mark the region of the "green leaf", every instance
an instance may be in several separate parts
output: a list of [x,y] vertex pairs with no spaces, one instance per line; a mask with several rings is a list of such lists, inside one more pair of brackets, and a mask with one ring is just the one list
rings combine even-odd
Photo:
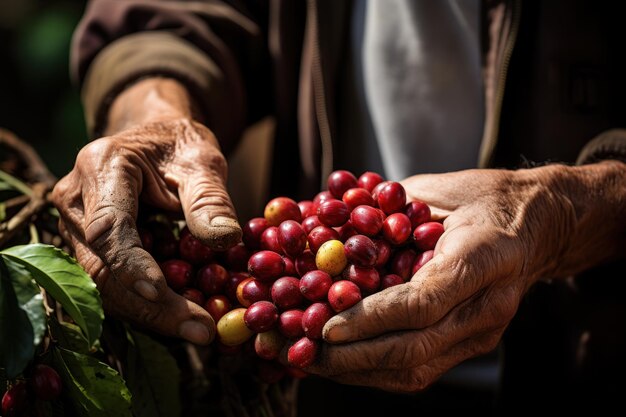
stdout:
[[41,341],[46,329],[46,316],[43,301],[43,297],[39,288],[36,284],[31,275],[23,266],[5,258],[5,264],[16,295],[19,307],[25,312],[29,319],[32,326],[34,335],[33,343],[36,347]]
[[6,216],[6,206],[4,203],[0,203],[0,222],[5,220]]
[[28,272],[20,265],[5,259],[4,262],[0,262],[0,367],[5,368],[8,378],[14,378],[22,372],[34,355],[36,346],[40,343],[45,332],[46,319],[42,296],[37,286]]
[[88,340],[86,338],[79,327],[72,323],[65,322],[61,323],[55,318],[53,316],[49,322],[52,336],[61,347],[79,353],[87,354],[91,351]]
[[90,356],[70,351],[56,346],[53,350],[53,366],[60,374],[64,387],[64,393],[72,404],[77,416],[92,417],[107,417],[111,416],[122,417],[132,417],[131,406],[131,395],[119,373],[107,365]]
[[146,335],[136,331],[129,330],[128,335],[129,346],[128,344],[127,367],[124,375],[133,397],[132,405],[135,417],[177,416],[181,414],[181,407],[179,391],[180,370],[175,360],[166,347]]
[[0,252],[4,259],[8,259],[21,264],[32,274],[34,279],[55,299],[59,302],[85,334],[91,347],[99,337],[104,317],[101,298],[94,282],[79,264],[65,252],[51,245],[37,244],[30,244],[11,247]]

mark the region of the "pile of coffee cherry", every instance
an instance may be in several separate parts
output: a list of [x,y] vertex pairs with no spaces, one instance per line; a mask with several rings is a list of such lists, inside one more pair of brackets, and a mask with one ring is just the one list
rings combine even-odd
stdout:
[[346,170],[336,170],[329,175],[326,189],[318,193],[312,200],[296,201],[287,197],[275,197],[267,203],[262,217],[252,218],[243,225],[243,239],[239,244],[224,252],[214,252],[194,237],[185,226],[176,238],[168,228],[158,227],[143,228],[141,235],[144,247],[156,255],[169,286],[190,300],[204,307],[217,322],[217,345],[223,353],[235,353],[248,342],[260,359],[277,362],[282,350],[289,346],[287,353],[288,368],[295,377],[314,362],[321,343],[324,325],[334,315],[353,306],[365,297],[408,280],[433,257],[433,250],[444,229],[442,223],[432,220],[429,205],[420,201],[407,202],[406,189],[398,182],[388,181],[376,172],[366,172],[358,177]]

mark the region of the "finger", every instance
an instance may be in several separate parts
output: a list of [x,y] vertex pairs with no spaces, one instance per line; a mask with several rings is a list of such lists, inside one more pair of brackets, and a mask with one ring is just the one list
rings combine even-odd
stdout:
[[83,149],[77,160],[78,173],[86,173],[82,177],[82,192],[80,198],[84,208],[84,216],[81,224],[76,225],[70,232],[84,235],[84,242],[104,263],[114,278],[131,291],[135,292],[150,301],[158,301],[166,294],[167,286],[159,266],[149,253],[143,249],[136,225],[136,218],[138,207],[138,197],[142,187],[142,172],[140,164],[133,162],[136,157],[124,149],[120,149],[115,143],[104,138],[92,143]]
[[233,246],[241,240],[242,233],[233,204],[226,190],[227,172],[227,164],[226,160],[215,143],[207,141],[215,139],[211,136],[206,140],[198,143],[187,152],[181,152],[168,169],[168,178],[177,185],[180,200],[188,227],[192,233],[210,247],[217,250],[223,250]]
[[196,304],[177,294],[168,287],[161,298],[156,302],[149,301],[126,288],[120,281],[113,279],[110,271],[102,260],[86,245],[79,239],[74,236],[72,239],[78,261],[95,281],[102,296],[104,310],[110,315],[131,323],[139,327],[157,332],[166,336],[179,337],[196,344],[205,345],[210,343],[215,337],[215,324],[208,312]]
[[58,221],[58,231],[63,240],[63,242],[71,248],[73,249],[73,243],[70,234],[65,225],[65,224],[61,217]]
[[455,345],[443,354],[419,366],[397,370],[369,370],[329,376],[329,378],[337,382],[350,385],[367,386],[397,393],[414,393],[426,389],[453,367],[470,358],[493,351],[497,346],[501,337],[502,331],[486,334],[475,340],[465,340]]
[[415,279],[407,283],[391,287],[385,290],[367,297],[353,307],[336,315],[327,322],[323,330],[324,339],[331,343],[342,343],[366,339],[392,331],[423,328],[437,322],[454,307],[481,289],[484,283],[482,279],[478,279],[472,266],[460,261],[454,262],[451,256],[439,253],[417,272],[423,278]]
[[[367,297],[353,307],[331,318],[324,327],[323,335],[325,340],[332,343],[340,343],[365,339],[391,331],[423,328],[437,322],[456,306],[462,303],[489,285],[505,286],[518,275],[520,261],[524,257],[519,252],[517,244],[508,237],[503,237],[497,229],[474,226],[450,217],[446,230],[438,242],[434,257],[413,276],[410,282],[392,287]],[[517,286],[511,291],[505,291],[506,298],[516,305],[515,296],[524,289]]]
[[439,356],[453,346],[467,339],[502,328],[508,323],[508,318],[512,313],[503,316],[497,320],[485,320],[482,316],[491,317],[494,310],[501,310],[500,305],[508,301],[495,299],[481,294],[466,302],[454,309],[440,321],[422,330],[413,330],[386,334],[372,339],[337,345],[325,344],[319,361],[315,366],[318,371],[326,375],[333,375],[358,371],[376,369],[391,369],[398,370],[416,366],[426,363]]

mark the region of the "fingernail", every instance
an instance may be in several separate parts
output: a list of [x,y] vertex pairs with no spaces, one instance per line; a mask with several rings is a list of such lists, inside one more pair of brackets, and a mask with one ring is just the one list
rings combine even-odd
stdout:
[[348,341],[351,337],[351,333],[349,329],[347,324],[343,321],[337,320],[338,316],[336,318],[329,320],[325,326],[324,331],[324,338],[327,342],[334,343],[339,343]]
[[143,297],[151,301],[155,301],[158,297],[158,292],[156,288],[152,284],[145,280],[137,280],[134,284],[135,290]]
[[231,247],[240,241],[242,236],[242,230],[239,224],[235,219],[223,216],[218,216],[210,220],[210,225],[213,230],[210,233],[210,239],[209,246],[217,250],[222,250]]
[[208,344],[211,340],[211,334],[206,326],[196,321],[190,320],[182,323],[179,327],[179,336],[195,344],[204,345]]
[[232,218],[223,216],[218,216],[211,219],[210,224],[212,227],[229,228],[235,229],[240,228],[238,221]]

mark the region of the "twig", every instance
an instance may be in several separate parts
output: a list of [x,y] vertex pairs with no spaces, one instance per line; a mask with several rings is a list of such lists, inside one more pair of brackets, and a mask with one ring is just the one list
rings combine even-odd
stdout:
[[297,413],[298,393],[299,393],[300,379],[296,378],[293,378],[288,388],[286,396],[288,400],[286,401],[289,412],[288,417],[296,417]]
[[46,165],[41,159],[35,150],[29,145],[12,132],[4,128],[0,128],[0,143],[12,149],[19,157],[24,164],[25,168],[24,173],[24,179],[33,183],[40,182],[45,184],[50,188],[56,183],[57,179],[48,169]]
[[187,342],[183,342],[183,345],[189,366],[190,373],[189,380],[185,383],[186,387],[185,393],[190,400],[186,406],[185,415],[194,416],[203,416],[209,414],[208,393],[212,385],[206,375],[204,364],[197,346]]
[[196,346],[190,343],[185,343],[185,349],[189,359],[189,363],[194,377],[204,377],[204,366],[201,359]]
[[14,216],[0,226],[0,247],[2,247],[23,227],[29,223],[32,217],[48,204],[46,197],[49,187],[43,183],[37,183],[32,188],[31,200]]
[[267,384],[263,384],[260,388],[260,394],[263,406],[265,406],[260,409],[263,410],[267,416],[268,417],[275,417],[274,412],[273,414],[272,406],[268,398],[267,393],[267,388],[268,388]]
[[32,189],[22,181],[11,175],[1,170],[0,171],[0,180],[5,182],[18,191],[22,192],[22,193],[30,196],[32,193]]
[[29,195],[20,195],[15,197],[14,197],[5,201],[4,202],[5,209],[8,210],[17,207],[22,206],[27,203],[30,199]]
[[46,290],[42,287],[40,287],[40,292],[42,296],[45,312],[47,316],[49,316],[53,313],[56,311],[49,305],[49,301],[48,299]]
[[55,308],[56,316],[56,317],[59,323],[63,323],[65,322],[62,309],[62,305],[57,301],[55,299],[56,310]]

